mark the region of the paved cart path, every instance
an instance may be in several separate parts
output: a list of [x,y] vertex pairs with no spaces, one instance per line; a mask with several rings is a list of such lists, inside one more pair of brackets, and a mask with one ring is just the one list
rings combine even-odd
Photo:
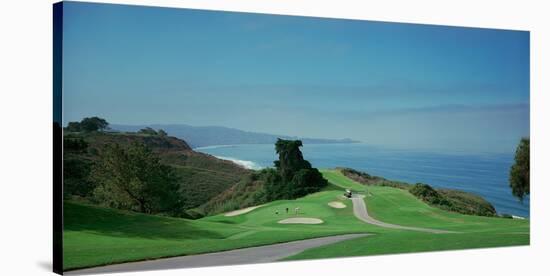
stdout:
[[375,219],[371,217],[368,213],[366,205],[363,199],[365,197],[361,195],[354,195],[351,199],[353,204],[353,208],[354,214],[357,218],[367,223],[375,225],[382,227],[396,229],[409,230],[425,232],[438,234],[445,233],[457,233],[457,232],[442,230],[426,228],[412,227],[393,224],[383,222]]
[[343,235],[324,237],[269,245],[212,253],[168,258],[146,261],[110,265],[66,272],[65,274],[74,275],[122,272],[152,270],[184,268],[242,264],[263,263],[276,261],[286,257],[297,254],[307,249],[335,243],[346,240],[367,236],[369,234],[349,234]]

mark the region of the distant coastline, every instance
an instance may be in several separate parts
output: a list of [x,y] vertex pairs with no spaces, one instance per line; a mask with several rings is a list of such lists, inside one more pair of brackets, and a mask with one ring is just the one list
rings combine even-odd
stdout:
[[336,139],[316,138],[281,135],[257,132],[246,131],[238,129],[218,126],[194,126],[183,124],[162,124],[134,125],[112,124],[111,127],[113,130],[127,132],[134,132],[144,128],[149,127],[157,130],[162,129],[171,134],[170,135],[186,141],[193,149],[211,146],[223,146],[247,144],[272,144],[279,138],[283,139],[300,140],[304,143],[311,144],[339,144],[360,143],[360,141],[349,138]]

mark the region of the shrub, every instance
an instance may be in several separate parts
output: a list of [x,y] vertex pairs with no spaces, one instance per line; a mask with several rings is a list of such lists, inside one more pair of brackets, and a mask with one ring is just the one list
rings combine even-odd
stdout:
[[71,151],[78,152],[82,153],[85,152],[88,147],[88,143],[83,139],[78,137],[64,137],[63,146],[64,150],[67,151]]
[[427,184],[418,183],[414,185],[409,189],[409,192],[417,197],[430,204],[437,205],[451,206],[450,202],[439,194],[437,191]]
[[176,215],[180,212],[183,204],[178,183],[179,179],[172,167],[162,164],[159,157],[143,144],[135,143],[126,148],[115,144],[106,146],[100,157],[99,161],[94,165],[91,175],[98,185],[94,191],[95,198],[115,208],[128,209],[145,213],[170,213]]
[[90,161],[83,159],[73,159],[65,158],[63,164],[64,168],[63,172],[64,176],[63,183],[64,189],[63,191],[65,196],[74,195],[82,197],[86,197],[91,195],[95,187],[95,184],[89,178],[90,173],[92,165]]
[[370,175],[370,174],[349,168],[338,168],[342,174],[351,179],[365,185],[382,186],[392,187],[402,189],[409,189],[410,184],[405,183],[396,181],[388,180],[382,177]]
[[523,138],[517,147],[514,160],[514,164],[510,167],[509,182],[510,186],[512,190],[512,194],[516,197],[522,202],[525,196],[530,194],[530,156],[529,158],[530,138]]

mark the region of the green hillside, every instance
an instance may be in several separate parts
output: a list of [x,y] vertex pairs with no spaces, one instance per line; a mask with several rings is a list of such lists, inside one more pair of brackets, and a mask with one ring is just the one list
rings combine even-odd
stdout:
[[385,222],[407,226],[423,227],[446,230],[457,231],[457,233],[445,234],[434,234],[411,231],[384,231],[380,234],[307,250],[297,255],[287,258],[292,260],[350,256],[364,256],[382,254],[419,252],[428,251],[523,245],[528,245],[530,241],[529,220],[515,220],[503,218],[466,215],[445,211],[428,205],[402,189],[382,186],[372,186],[366,187],[346,177],[336,170],[327,170],[322,173],[332,183],[359,191],[367,190],[370,195],[364,198],[370,215],[377,219]]
[[[431,207],[403,189],[381,186],[367,187],[346,177],[336,170],[325,170],[322,175],[332,183],[322,191],[293,200],[279,200],[268,203],[248,213],[231,217],[221,214],[196,220],[163,217],[116,210],[69,202],[65,203],[65,224],[64,243],[65,269],[71,269],[131,261],[210,252],[331,235],[353,233],[372,233],[370,236],[307,250],[287,259],[303,259],[397,253],[519,245],[529,245],[529,221],[458,214]],[[384,228],[364,223],[353,216],[352,201],[341,197],[344,187],[364,192],[366,187],[370,195],[364,199],[372,216],[382,221],[396,224],[456,231],[458,233],[438,234]],[[299,216],[318,218],[324,223],[314,225],[278,224],[279,220],[295,216],[292,212],[296,207],[300,207]],[[333,201],[340,201],[347,206],[341,209],[332,208],[327,204]],[[291,210],[287,215],[286,208]]]
[[80,198],[90,197],[93,191],[94,185],[89,176],[92,166],[106,145],[116,144],[126,146],[136,142],[147,146],[160,158],[162,163],[169,165],[176,171],[179,178],[179,184],[185,209],[191,209],[199,206],[234,185],[251,172],[229,161],[221,160],[209,155],[193,151],[185,141],[169,136],[153,135],[137,133],[80,132],[66,132],[64,136],[65,194],[67,199],[76,196]]
[[341,174],[359,183],[370,186],[380,186],[400,188],[409,192],[430,205],[444,210],[471,215],[496,216],[497,212],[493,205],[480,196],[470,193],[458,190],[438,188],[433,188],[426,184],[418,183],[414,185],[403,182],[390,180],[377,176],[373,176],[363,172],[348,168],[338,168]]

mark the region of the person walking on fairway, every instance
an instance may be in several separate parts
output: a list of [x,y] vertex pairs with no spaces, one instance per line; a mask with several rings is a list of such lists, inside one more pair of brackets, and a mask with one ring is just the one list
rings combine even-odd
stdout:
[[299,209],[299,207],[296,207],[295,210],[295,215],[298,215]]
[[288,206],[287,208],[286,206],[286,212],[288,215],[289,210]]

